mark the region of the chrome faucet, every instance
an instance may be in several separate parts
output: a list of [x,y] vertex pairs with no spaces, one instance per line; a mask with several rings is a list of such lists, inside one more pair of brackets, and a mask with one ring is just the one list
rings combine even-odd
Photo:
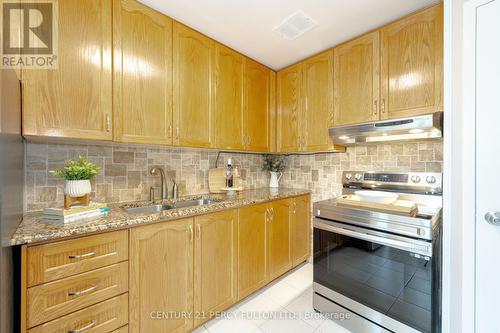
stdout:
[[173,184],[172,191],[172,199],[176,200],[177,198],[178,200],[178,188],[177,184],[173,178],[172,180]]
[[167,182],[166,182],[164,170],[160,167],[154,167],[150,170],[150,174],[153,175],[160,175],[161,183],[161,199],[168,199],[168,193]]

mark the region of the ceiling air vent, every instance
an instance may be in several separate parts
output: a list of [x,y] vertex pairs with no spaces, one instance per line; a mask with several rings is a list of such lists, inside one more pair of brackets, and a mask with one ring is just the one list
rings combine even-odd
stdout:
[[309,17],[301,11],[298,11],[293,14],[287,18],[279,25],[272,30],[278,33],[285,39],[292,40],[298,37],[318,25],[313,19]]

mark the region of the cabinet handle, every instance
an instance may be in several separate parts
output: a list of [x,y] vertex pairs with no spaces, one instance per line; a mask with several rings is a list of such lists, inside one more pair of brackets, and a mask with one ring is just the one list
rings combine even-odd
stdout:
[[385,113],[385,99],[382,99],[381,108],[381,113]]
[[197,238],[200,239],[201,237],[201,229],[200,224],[197,224]]
[[297,141],[297,145],[300,149],[301,143],[301,138],[302,137],[298,136]]
[[68,333],[80,333],[88,330],[95,326],[96,322],[96,320],[94,320],[85,326],[80,328],[81,329],[76,329],[68,330]]
[[193,240],[193,229],[192,225],[189,225],[190,241],[191,243]]
[[106,130],[108,133],[111,129],[111,125],[110,114],[108,113],[106,113],[105,124]]
[[297,206],[296,202],[293,202],[293,214],[296,214],[296,204]]
[[172,126],[170,123],[168,131],[168,138],[172,138]]
[[374,112],[373,110],[374,115],[377,115],[378,113],[378,102],[376,99],[374,102]]
[[301,141],[301,147],[304,148],[306,144],[306,140],[304,136],[302,136]]
[[85,258],[94,256],[97,253],[93,252],[90,252],[85,254],[79,255],[69,255],[68,258],[71,259],[83,259]]
[[179,124],[177,124],[176,129],[176,139],[179,139]]
[[91,287],[80,291],[72,292],[73,291],[68,292],[68,296],[81,296],[85,294],[89,293],[96,290],[98,287],[98,285],[94,285]]

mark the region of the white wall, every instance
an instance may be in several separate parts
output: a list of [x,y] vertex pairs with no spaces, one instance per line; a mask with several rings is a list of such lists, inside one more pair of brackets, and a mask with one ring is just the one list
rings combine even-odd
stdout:
[[467,166],[471,163],[471,157],[464,145],[463,136],[467,123],[467,109],[463,107],[463,84],[466,80],[463,76],[463,30],[464,24],[463,20],[464,0],[445,0],[445,88],[444,161],[443,167],[444,173],[444,261],[443,290],[443,332],[456,333],[474,333],[474,220],[468,217],[469,201],[465,195],[469,189]]

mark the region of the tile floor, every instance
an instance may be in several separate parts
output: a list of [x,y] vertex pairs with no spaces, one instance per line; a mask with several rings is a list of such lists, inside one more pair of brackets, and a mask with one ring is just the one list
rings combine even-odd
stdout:
[[[195,333],[278,333],[282,332],[293,333],[350,333],[349,331],[315,312],[312,306],[312,264],[306,263],[283,276],[261,290],[243,300],[225,312],[220,317],[215,318],[193,331]],[[268,319],[272,316],[279,319]]]

